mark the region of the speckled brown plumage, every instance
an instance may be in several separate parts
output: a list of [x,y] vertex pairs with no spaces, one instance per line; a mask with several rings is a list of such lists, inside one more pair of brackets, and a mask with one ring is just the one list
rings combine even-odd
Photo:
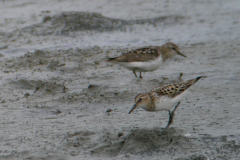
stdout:
[[158,57],[159,55],[157,49],[157,47],[149,46],[151,47],[145,48],[141,48],[134,50],[131,51],[126,53],[119,57],[113,58],[109,58],[109,62],[142,62],[152,60]]
[[154,88],[154,89],[150,91],[150,96],[156,94],[159,96],[167,96],[173,98],[180,94],[186,90],[192,85],[198,81],[198,80],[202,78],[200,77],[196,77],[198,78],[193,79],[177,84],[178,83],[172,84],[164,85],[160,87]]
[[177,45],[171,42],[169,42],[161,46],[152,46],[141,48],[127,52],[128,53],[125,53],[121,56],[113,58],[108,58],[108,62],[143,62],[153,60],[159,56],[161,53],[164,61],[173,55],[169,54],[171,49],[173,49],[179,52],[179,49]]

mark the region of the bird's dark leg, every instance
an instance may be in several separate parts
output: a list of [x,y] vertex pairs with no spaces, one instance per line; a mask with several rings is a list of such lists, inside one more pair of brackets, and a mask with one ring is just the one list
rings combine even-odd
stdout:
[[169,114],[169,119],[168,123],[166,127],[167,128],[170,126],[173,121],[173,116],[170,111],[171,110],[168,110]]
[[178,102],[172,111],[171,114],[174,115],[175,110],[176,110],[180,103],[181,102]]
[[174,116],[174,113],[178,106],[179,106],[180,102],[178,102],[171,113],[170,110],[168,110],[169,114],[169,121],[167,126],[165,127],[167,128],[172,124]]
[[142,76],[141,73],[143,72],[140,72],[139,76],[142,80]]
[[135,71],[135,70],[134,68],[133,72],[136,77],[137,77],[137,75]]
[[180,79],[183,75],[183,73],[180,73],[179,77]]

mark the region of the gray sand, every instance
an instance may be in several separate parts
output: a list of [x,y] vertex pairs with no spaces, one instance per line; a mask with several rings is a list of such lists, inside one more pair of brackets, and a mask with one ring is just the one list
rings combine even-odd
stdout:
[[[1,122],[0,139],[0,159],[51,159],[55,160],[74,159],[173,159],[181,160],[230,159],[240,159],[240,146],[239,113],[240,91],[239,87],[240,75],[239,65],[240,59],[239,21],[240,5],[239,0],[225,1],[126,1],[110,1],[105,0],[81,1],[46,1],[40,1],[21,0],[17,1],[0,1],[0,52],[1,56],[0,67],[0,90],[0,118]],[[180,49],[188,58],[177,56],[170,59],[156,71],[143,74],[143,79],[135,78],[132,72],[125,69],[118,65],[106,64],[106,57],[113,57],[132,49],[143,46],[152,45],[161,45],[170,40],[179,45]],[[131,115],[127,114],[134,102],[134,97],[139,93],[148,91],[155,87],[169,83],[181,82],[199,76],[209,76],[202,79],[189,89],[190,93],[181,103],[175,113],[174,123],[167,130],[168,113],[164,111],[160,112],[147,112],[141,109],[136,109]],[[184,73],[182,78],[178,78],[180,73]]]

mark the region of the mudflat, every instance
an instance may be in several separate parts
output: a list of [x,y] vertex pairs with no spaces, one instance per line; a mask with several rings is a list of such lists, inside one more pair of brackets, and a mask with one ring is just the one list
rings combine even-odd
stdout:
[[[0,159],[133,159],[175,159],[179,160],[202,159],[240,159],[239,131],[240,95],[239,83],[240,79],[239,62],[240,62],[239,17],[240,3],[236,0],[226,2],[212,1],[115,1],[53,1],[0,1],[0,53],[1,57],[0,66],[0,108],[0,120],[1,124],[0,135]],[[208,76],[192,86],[188,95],[181,103],[175,113],[174,121],[170,128],[166,129],[168,115],[167,111],[155,112],[147,112],[138,107],[130,116],[128,112],[134,103],[134,97],[139,93],[147,92],[155,87],[165,84],[179,82],[199,76]],[[156,71],[144,73],[142,79],[134,77],[131,71],[127,70],[120,66],[107,63],[105,58],[118,56],[137,47],[162,45],[169,41],[176,43],[187,58],[176,56],[170,59]],[[179,78],[180,72],[184,75]]]

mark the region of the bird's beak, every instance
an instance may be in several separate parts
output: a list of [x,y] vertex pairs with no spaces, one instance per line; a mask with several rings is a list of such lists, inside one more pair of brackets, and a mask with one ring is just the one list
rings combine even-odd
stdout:
[[135,103],[131,109],[128,114],[131,114],[132,111],[137,108],[137,102],[136,105]]
[[182,56],[185,57],[187,57],[185,55],[178,51],[177,50],[177,54]]

